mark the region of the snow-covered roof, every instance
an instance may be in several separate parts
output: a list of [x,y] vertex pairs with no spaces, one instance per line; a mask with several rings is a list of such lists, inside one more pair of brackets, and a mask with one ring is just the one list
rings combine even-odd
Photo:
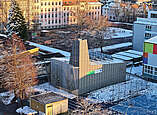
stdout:
[[112,57],[126,61],[131,61],[133,58],[121,55],[115,54],[113,54]]
[[138,55],[125,52],[118,52],[120,53],[116,53],[116,54],[125,56],[133,58],[138,58],[143,57]]
[[137,18],[137,21],[134,22],[134,24],[144,24],[153,25],[157,25],[157,19],[155,18]]
[[[127,47],[132,46],[132,43],[130,42],[125,42],[127,43],[122,43],[108,46],[104,47],[103,46],[103,51],[105,51],[119,48]],[[101,51],[101,49],[99,48],[93,48],[95,49],[91,49],[89,50],[97,51]]]
[[124,52],[135,54],[138,55],[143,56],[143,52],[141,52],[133,50],[129,50]]
[[154,37],[153,37],[147,40],[145,40],[145,42],[154,43],[152,44],[157,44],[157,36],[156,36]]
[[28,41],[29,45],[31,45],[39,48],[39,49],[53,53],[59,53],[67,57],[70,57],[70,53],[65,51],[54,48],[53,48],[46,46],[35,43]]
[[45,104],[47,104],[60,101],[66,99],[66,98],[60,95],[50,92],[48,93],[44,93],[36,95],[31,97],[31,99],[33,99],[40,103]]
[[111,27],[110,30],[115,32],[114,34],[113,32],[112,38],[123,38],[132,37],[133,35],[133,31],[125,29],[119,28],[117,28]]
[[98,2],[88,2],[89,5],[104,5],[102,3]]

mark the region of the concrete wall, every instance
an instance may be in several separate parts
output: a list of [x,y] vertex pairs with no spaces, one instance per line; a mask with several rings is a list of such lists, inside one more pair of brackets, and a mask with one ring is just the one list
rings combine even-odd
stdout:
[[90,75],[86,76],[85,76],[79,80],[79,91],[78,93],[79,95],[82,94],[98,89],[103,87],[117,83],[122,82],[126,80],[125,77],[126,79],[126,65],[123,63],[117,63],[119,64],[115,63],[117,64],[104,64],[102,68],[102,72],[100,73]]
[[89,58],[88,49],[87,40],[75,40],[74,43],[72,52],[70,60],[70,64],[54,59],[52,59],[51,64],[51,76],[50,80],[51,84],[58,87],[58,86],[70,91],[75,92],[75,94],[80,95],[88,92],[93,90],[101,88],[105,86],[120,82],[125,81],[126,74],[125,72],[126,68],[126,64],[122,62],[117,63],[112,63],[102,64],[101,62],[96,64],[95,62],[91,62]]
[[64,99],[66,100],[63,100],[56,102],[48,104],[47,103],[45,109],[46,107],[46,115],[56,115],[62,113],[64,113],[68,111],[68,99]]
[[38,111],[45,112],[45,106],[42,104],[31,98],[30,101],[30,107],[34,110]]
[[145,35],[144,37],[145,31],[145,25],[143,24],[134,23],[133,29],[134,33],[133,38],[133,49],[137,51],[143,51],[143,47],[144,39]]
[[60,101],[47,104],[42,104],[37,101],[33,99],[31,99],[30,102],[30,107],[35,110],[38,111],[44,112],[46,115],[56,115],[62,113],[64,113],[68,111],[68,99],[65,99]]
[[50,83],[55,86],[63,87],[64,88],[72,91],[78,89],[78,69],[77,67],[73,67],[72,65],[64,63],[64,62],[53,59],[51,62],[51,72]]

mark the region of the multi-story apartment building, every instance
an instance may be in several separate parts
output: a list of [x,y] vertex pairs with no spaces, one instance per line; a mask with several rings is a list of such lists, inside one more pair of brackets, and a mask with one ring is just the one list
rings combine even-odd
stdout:
[[87,1],[82,1],[82,0],[78,2],[75,0],[52,0],[54,1],[46,0],[40,0],[40,4],[37,5],[37,7],[41,8],[38,11],[39,16],[39,20],[41,24],[41,28],[44,29],[56,28],[61,27],[68,25],[75,24],[77,23],[77,15],[79,15],[77,11],[77,10],[81,10],[81,8],[86,8],[89,16],[90,14],[94,19],[98,19],[101,14],[101,5],[103,5],[99,2],[93,1],[95,0],[91,1],[85,2]]
[[156,30],[157,26],[157,18],[153,18],[149,17],[152,15],[148,13],[149,18],[137,18],[137,21],[134,22],[134,26],[133,29],[134,33],[133,38],[133,49],[139,51],[143,51],[143,48],[144,40],[150,39],[152,37],[157,36],[157,28]]
[[[25,17],[27,22],[30,22],[30,24],[37,25],[39,26],[40,24],[41,29],[48,29],[62,27],[67,25],[76,24],[77,22],[77,15],[80,15],[76,12],[79,8],[81,11],[81,8],[86,8],[87,12],[87,14],[91,16],[94,19],[99,19],[99,17],[101,14],[101,6],[102,4],[96,0],[79,0],[79,3],[78,0],[21,0],[17,0],[18,3],[23,12],[24,16]],[[10,5],[10,1],[8,1],[4,0],[3,3],[7,3],[8,5],[8,6]],[[7,13],[8,13],[10,7],[7,7],[6,8]],[[9,14],[5,14],[7,15]]]

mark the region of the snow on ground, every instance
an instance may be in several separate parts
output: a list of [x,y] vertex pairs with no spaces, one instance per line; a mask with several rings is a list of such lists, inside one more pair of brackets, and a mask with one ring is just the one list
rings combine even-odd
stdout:
[[28,106],[24,106],[22,110],[22,108],[17,109],[16,112],[21,114],[24,113],[25,115],[32,114],[37,114],[37,111],[33,110],[29,107]]
[[36,85],[33,89],[36,91],[43,92],[41,93],[51,92],[64,96],[68,98],[72,99],[76,97],[76,95],[72,94],[60,89],[54,87],[48,83],[43,83],[45,84]]
[[135,67],[131,68],[133,67],[128,67],[126,70],[127,73],[130,73],[134,75],[142,76],[143,66],[136,66],[138,67]]
[[[125,42],[127,43],[122,43],[108,46],[104,47],[103,46],[103,51],[111,50],[114,49],[126,47],[132,46],[132,43],[130,42]],[[93,51],[101,51],[101,49],[99,48],[96,48],[88,50],[91,51],[89,50]]]
[[96,100],[98,102],[104,102],[117,101],[121,99],[125,99],[131,96],[141,94],[146,91],[147,91],[147,81],[145,81],[139,78],[135,78],[132,76],[129,77],[132,78],[128,81],[124,82],[109,86],[105,87],[95,91],[91,92],[88,97],[89,99]]
[[10,91],[6,92],[0,93],[0,98],[5,105],[6,105],[10,104],[12,100],[15,96],[13,92],[8,92]]
[[110,30],[112,32],[113,32],[112,38],[123,38],[132,37],[133,35],[133,31],[125,29],[119,28],[115,28],[111,27]]

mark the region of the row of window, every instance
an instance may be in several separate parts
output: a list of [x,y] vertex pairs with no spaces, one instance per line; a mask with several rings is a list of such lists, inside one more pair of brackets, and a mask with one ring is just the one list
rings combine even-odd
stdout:
[[[52,11],[49,7],[48,9],[48,12],[53,11],[59,11],[57,10],[61,11],[61,8],[52,8]],[[45,8],[45,12],[47,12],[47,8]],[[41,9],[41,12],[43,12],[43,9]]]
[[44,6],[51,5],[61,5],[61,1],[57,2],[41,2],[41,6],[43,6],[46,5]]
[[[57,7],[56,8],[52,8],[52,10],[49,8],[47,9],[46,7],[45,10],[44,10],[46,13],[48,11],[50,12],[50,11],[57,11],[60,10],[61,11],[61,7],[59,8]],[[70,7],[64,7],[64,11],[66,11],[67,10],[68,11],[68,10],[74,11],[78,9],[74,7],[71,7],[71,8]],[[43,9],[41,9],[41,12],[43,12]],[[37,7],[37,9],[39,9],[39,7]],[[35,7],[36,8],[36,7]]]
[[[53,17],[61,16],[61,13],[53,13],[51,14],[41,14],[41,18],[46,17],[44,18],[50,17],[48,18]],[[63,13],[64,18],[66,16],[76,16],[76,13]],[[98,14],[99,16],[99,12],[90,12],[87,14],[86,15],[92,16],[90,15],[94,16],[95,13],[95,15]]]
[[[44,14],[46,15],[41,14],[41,18],[46,18],[49,17],[47,18],[54,17],[59,17],[57,16],[61,17],[61,13],[53,13],[51,14]],[[69,16],[69,13],[64,13],[64,18],[66,15]],[[62,15],[62,17],[63,17],[63,16]]]
[[[42,24],[46,23],[44,24],[46,25],[49,24],[47,25],[54,24],[61,24],[61,20],[59,19],[60,20],[57,19],[55,20],[50,20],[46,21],[43,23]],[[64,21],[63,19],[64,23],[68,22],[68,19],[67,22],[65,18]],[[70,20],[71,22],[73,21],[71,20]],[[75,20],[74,19],[74,21],[75,21]]]
[[147,29],[145,30],[151,30],[152,28],[152,26],[148,25],[147,24],[145,28]]
[[144,65],[144,71],[145,73],[157,76],[157,67],[153,67],[148,65]]

